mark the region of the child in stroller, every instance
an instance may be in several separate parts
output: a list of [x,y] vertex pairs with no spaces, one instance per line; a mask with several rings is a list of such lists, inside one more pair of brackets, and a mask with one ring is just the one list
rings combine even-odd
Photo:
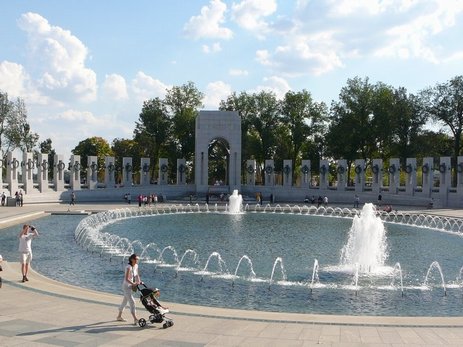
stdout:
[[[156,288],[152,289],[147,287],[144,283],[142,283],[136,287],[141,292],[140,299],[142,304],[151,314],[149,317],[149,321],[152,323],[164,323],[162,328],[168,328],[174,324],[172,319],[166,317],[165,314],[169,312],[169,310],[161,305],[157,299],[160,295],[160,290]],[[142,327],[146,326],[147,322],[144,318],[140,318],[138,322],[139,326]]]

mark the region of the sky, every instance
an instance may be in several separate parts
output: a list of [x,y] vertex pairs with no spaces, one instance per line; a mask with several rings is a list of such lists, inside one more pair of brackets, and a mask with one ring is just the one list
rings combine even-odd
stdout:
[[216,110],[220,102],[233,92],[247,92],[272,91],[281,99],[287,91],[309,90],[316,102],[331,104],[350,77],[368,77],[372,83],[383,82],[397,88],[404,87],[412,94],[462,74],[463,62],[463,1],[459,0],[196,0],[140,0],[134,1],[110,0],[48,1],[26,0],[18,1],[0,0],[0,91],[6,92],[11,100],[19,96],[25,101],[31,130],[38,133],[41,141],[50,138],[57,153],[69,156],[76,145],[88,137],[99,136],[111,143],[114,138],[131,138],[144,101],[156,97],[163,98],[167,89],[192,81],[204,95],[204,109]]

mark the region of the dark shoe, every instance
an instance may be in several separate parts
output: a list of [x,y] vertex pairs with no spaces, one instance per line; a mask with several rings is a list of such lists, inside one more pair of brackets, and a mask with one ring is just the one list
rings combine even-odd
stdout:
[[29,281],[27,277],[28,276],[24,276],[25,281]]
[[2,278],[0,276],[0,288],[2,288]]
[[26,280],[24,275],[21,281],[22,282],[24,283]]

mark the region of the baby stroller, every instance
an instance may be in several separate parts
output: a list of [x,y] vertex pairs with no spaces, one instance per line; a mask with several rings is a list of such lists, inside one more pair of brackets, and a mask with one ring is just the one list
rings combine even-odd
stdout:
[[[136,287],[141,294],[140,297],[141,302],[148,312],[150,312],[149,320],[152,324],[157,323],[163,323],[163,329],[170,327],[174,324],[172,319],[166,317],[165,314],[169,312],[169,310],[165,308],[164,309],[157,299],[160,295],[160,290],[156,288],[154,289],[149,288],[143,283],[142,283]],[[147,322],[144,318],[140,318],[138,322],[140,327],[146,327]]]

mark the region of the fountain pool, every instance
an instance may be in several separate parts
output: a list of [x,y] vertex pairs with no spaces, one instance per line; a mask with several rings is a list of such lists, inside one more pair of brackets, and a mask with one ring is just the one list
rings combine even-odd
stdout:
[[[359,211],[345,209],[303,208],[295,206],[246,206],[243,213],[227,214],[212,206],[181,205],[146,209],[120,209],[82,219],[75,216],[47,217],[36,222],[43,236],[34,242],[34,266],[40,272],[55,279],[90,288],[119,293],[123,266],[129,253],[136,252],[142,255],[141,271],[145,283],[163,288],[163,300],[202,305],[291,312],[361,315],[438,316],[463,316],[461,304],[462,290],[462,259],[463,239],[458,231],[460,222],[425,216],[383,215],[382,219],[395,223],[382,223],[385,232],[372,238],[383,244],[376,244],[377,254],[373,257],[355,257],[364,242],[373,242],[364,231],[379,222],[373,213],[367,221],[355,216]],[[4,255],[16,258],[16,228],[0,232],[0,245],[11,245],[12,253],[2,251]],[[408,223],[444,228],[449,232],[444,232],[396,223]]]

